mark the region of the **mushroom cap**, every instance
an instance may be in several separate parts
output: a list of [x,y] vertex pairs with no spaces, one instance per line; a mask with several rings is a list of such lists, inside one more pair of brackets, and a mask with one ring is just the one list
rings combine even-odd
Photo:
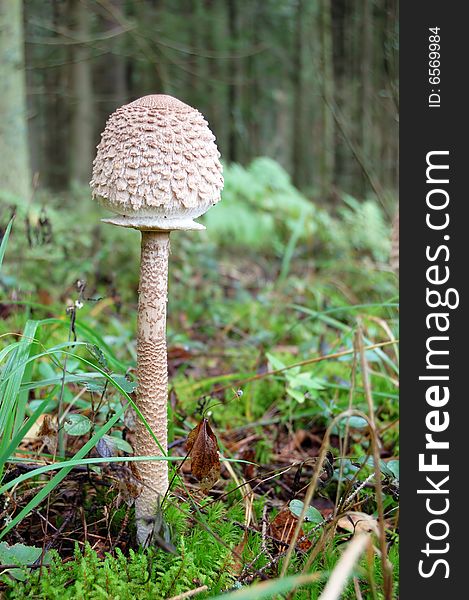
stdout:
[[195,109],[168,95],[148,95],[119,108],[108,118],[93,164],[91,185],[93,198],[120,217],[105,220],[115,224],[142,229],[203,229],[202,225],[192,222],[219,201],[223,182],[220,154],[215,143],[215,138],[202,114]]

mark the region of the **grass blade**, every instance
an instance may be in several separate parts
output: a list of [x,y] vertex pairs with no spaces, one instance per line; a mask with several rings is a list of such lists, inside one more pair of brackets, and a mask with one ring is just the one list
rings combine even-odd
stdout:
[[0,268],[1,268],[6,250],[14,219],[14,217],[13,217],[8,224],[0,245]]
[[[73,468],[73,465],[60,470],[48,483],[30,501],[7,525],[0,533],[0,539],[2,538],[21,521],[37,506],[44,500],[47,496],[70,472]],[[89,451],[95,446],[99,439],[115,425],[124,411],[123,406],[115,415],[94,434],[90,439],[74,456],[75,460],[84,458]]]
[[279,594],[285,594],[290,592],[300,586],[308,584],[320,579],[322,574],[314,573],[312,574],[290,576],[263,582],[248,587],[234,592],[217,596],[212,600],[260,600],[266,598],[274,598]]
[[340,600],[342,592],[352,572],[355,565],[358,561],[365,550],[370,538],[369,534],[356,534],[348,545],[344,553],[335,567],[319,599],[320,600]]
[[27,480],[51,471],[66,469],[70,470],[77,466],[105,464],[109,463],[126,462],[153,461],[163,461],[172,462],[183,461],[185,457],[171,456],[124,456],[122,457],[104,457],[81,459],[75,458],[43,466],[23,474],[12,480],[0,487],[0,494],[4,493],[19,484]]
[[2,403],[0,407],[0,429],[3,433],[2,440],[0,444],[0,450],[2,450],[4,445],[9,442],[11,438],[21,426],[25,418],[26,406],[28,395],[28,391],[21,391],[21,384],[25,376],[30,379],[32,364],[29,360],[35,340],[36,333],[39,321],[28,320],[21,339],[10,356],[6,365],[0,381],[0,392],[2,399]]

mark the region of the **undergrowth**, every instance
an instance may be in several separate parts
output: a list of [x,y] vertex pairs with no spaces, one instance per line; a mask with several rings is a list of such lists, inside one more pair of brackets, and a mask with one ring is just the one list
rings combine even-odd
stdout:
[[[164,512],[170,547],[136,551],[131,528],[130,467],[136,353],[135,338],[139,242],[134,232],[99,224],[99,212],[83,189],[52,199],[41,192],[30,206],[19,207],[9,241],[6,226],[11,208],[0,206],[5,257],[0,273],[0,394],[0,427],[1,519],[0,542],[40,547],[47,538],[49,566],[30,565],[21,582],[6,572],[1,576],[11,598],[169,598],[205,585],[199,599],[268,579],[276,586],[284,560],[283,547],[261,533],[292,500],[303,500],[325,432],[332,420],[348,408],[370,413],[357,350],[357,339],[362,336],[381,451],[379,468],[382,481],[388,546],[395,587],[398,580],[398,351],[397,278],[388,265],[390,229],[381,207],[371,198],[362,202],[345,195],[333,211],[312,202],[292,186],[287,174],[270,159],[260,158],[247,167],[227,166],[224,200],[203,218],[208,231],[173,234],[168,309],[168,340],[170,376],[169,439],[176,465],[184,459],[184,440],[203,415],[210,419],[223,457],[235,461],[222,466],[222,477],[208,498],[200,498],[185,464],[180,469]],[[364,418],[356,416],[337,424],[331,433],[332,470],[312,500],[325,520],[309,540],[322,549],[306,569],[320,578],[295,590],[293,598],[316,598],[354,532],[338,526],[325,541],[319,534],[329,528],[329,516],[342,498],[354,497],[353,508],[376,520],[377,508],[369,431]],[[363,598],[382,598],[381,564],[374,550],[362,559],[355,572]],[[294,552],[286,574],[295,577],[307,563],[308,552]],[[253,491],[253,520],[248,521],[242,492],[241,481],[249,481]],[[34,474],[31,469],[53,465],[62,459],[65,468]],[[102,465],[104,444],[116,462]],[[342,597],[355,598],[352,582]],[[69,535],[54,534],[66,526]],[[303,524],[306,535],[313,524]]]
[[[212,595],[227,589],[233,584],[236,576],[231,550],[240,539],[240,529],[232,523],[242,519],[242,509],[235,507],[227,511],[223,505],[217,504],[209,508],[203,518],[204,528],[193,523],[188,505],[183,503],[177,508],[170,506],[166,512],[166,518],[171,529],[176,550],[173,555],[155,547],[145,551],[130,550],[126,557],[118,547],[114,553],[101,558],[92,549],[89,543],[85,543],[83,551],[77,545],[73,558],[64,563],[56,551],[50,553],[50,564],[47,568],[37,569],[28,574],[26,582],[21,586],[11,580],[8,596],[15,599],[33,597],[55,600],[66,598],[100,599],[115,598],[123,599],[142,598],[168,598],[193,588],[206,585]],[[213,532],[221,539],[222,543],[213,537]]]
[[[204,509],[203,527],[190,520],[190,504],[182,503],[178,506],[169,506],[165,516],[170,527],[175,545],[175,553],[171,554],[154,547],[144,551],[130,549],[127,556],[117,547],[113,553],[99,556],[87,541],[80,550],[77,543],[73,556],[65,562],[55,550],[48,553],[48,564],[42,568],[24,569],[24,583],[20,584],[4,575],[2,579],[7,585],[6,597],[13,599],[35,598],[47,600],[75,599],[104,600],[110,598],[124,600],[153,598],[162,599],[173,597],[192,589],[207,586],[198,594],[198,598],[208,598],[246,587],[236,581],[242,570],[241,560],[245,565],[254,560],[256,569],[261,569],[270,562],[263,550],[260,534],[250,533],[242,544],[244,534],[238,523],[244,519],[241,505],[227,507],[218,502]],[[316,583],[295,590],[296,600],[308,600],[319,596],[329,573],[333,570],[345,546],[348,536],[336,539],[310,566],[310,571],[323,574]],[[357,567],[356,573],[365,598],[371,593],[371,585],[380,587],[381,583],[380,561],[376,554],[371,562],[365,557]],[[390,546],[389,559],[393,567],[397,593],[399,544]],[[291,565],[291,572],[300,571],[306,557],[295,557]],[[344,591],[342,599],[356,598],[352,583]],[[273,566],[267,573],[273,576],[278,575],[279,568]],[[262,502],[257,502],[256,506],[258,514]],[[374,576],[370,585],[370,570]],[[250,598],[257,598],[254,591]],[[232,550],[241,554],[234,556]],[[272,543],[267,546],[272,552]]]

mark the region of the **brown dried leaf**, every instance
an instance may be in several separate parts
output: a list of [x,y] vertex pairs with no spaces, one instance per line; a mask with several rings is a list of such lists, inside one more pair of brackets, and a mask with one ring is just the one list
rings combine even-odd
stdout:
[[128,506],[132,506],[134,504],[135,500],[140,494],[142,490],[142,486],[138,485],[136,481],[132,481],[129,479],[118,479],[118,505],[123,500]]
[[54,455],[57,449],[57,432],[56,427],[52,420],[52,416],[45,414],[40,428],[37,434],[42,440],[44,444],[48,449],[50,453]]
[[248,533],[246,530],[243,537],[239,543],[234,547],[233,552],[233,561],[230,567],[231,574],[235,577],[240,575],[244,569],[245,563],[243,559],[243,553],[245,549],[248,538]]
[[200,484],[200,489],[204,491],[210,490],[220,477],[220,466],[218,444],[217,439],[210,426],[207,419],[204,418],[189,434],[186,444],[186,448],[191,460],[191,471]]
[[128,506],[132,506],[135,500],[141,493],[143,488],[142,481],[142,477],[136,465],[133,461],[130,465],[130,472],[125,469],[121,469],[115,472],[117,484],[118,494],[117,502],[119,506],[123,500]]
[[[286,544],[290,543],[298,521],[297,517],[291,513],[290,509],[282,509],[276,516],[270,525],[270,535],[275,538]],[[304,540],[296,543],[298,547],[305,552],[311,548],[312,544],[310,540]],[[298,539],[301,539],[304,535],[304,531],[300,528]]]
[[186,348],[182,346],[171,346],[168,350],[168,361],[176,361],[181,362],[188,361],[192,359],[192,352]]
[[[257,464],[249,464],[243,463],[242,468],[244,477],[249,481],[254,479],[257,475]],[[251,463],[255,463],[256,455],[255,450],[252,446],[245,449],[240,455],[242,459],[250,462]]]

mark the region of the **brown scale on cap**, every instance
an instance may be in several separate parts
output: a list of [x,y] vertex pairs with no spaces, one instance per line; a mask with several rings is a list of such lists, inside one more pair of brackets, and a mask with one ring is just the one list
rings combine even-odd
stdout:
[[202,228],[192,221],[219,201],[223,185],[222,168],[215,138],[202,114],[179,100],[167,95],[149,95],[121,107],[110,116],[97,149],[91,184],[93,195],[102,205],[121,216],[111,222],[117,224],[144,229],[181,229]]

